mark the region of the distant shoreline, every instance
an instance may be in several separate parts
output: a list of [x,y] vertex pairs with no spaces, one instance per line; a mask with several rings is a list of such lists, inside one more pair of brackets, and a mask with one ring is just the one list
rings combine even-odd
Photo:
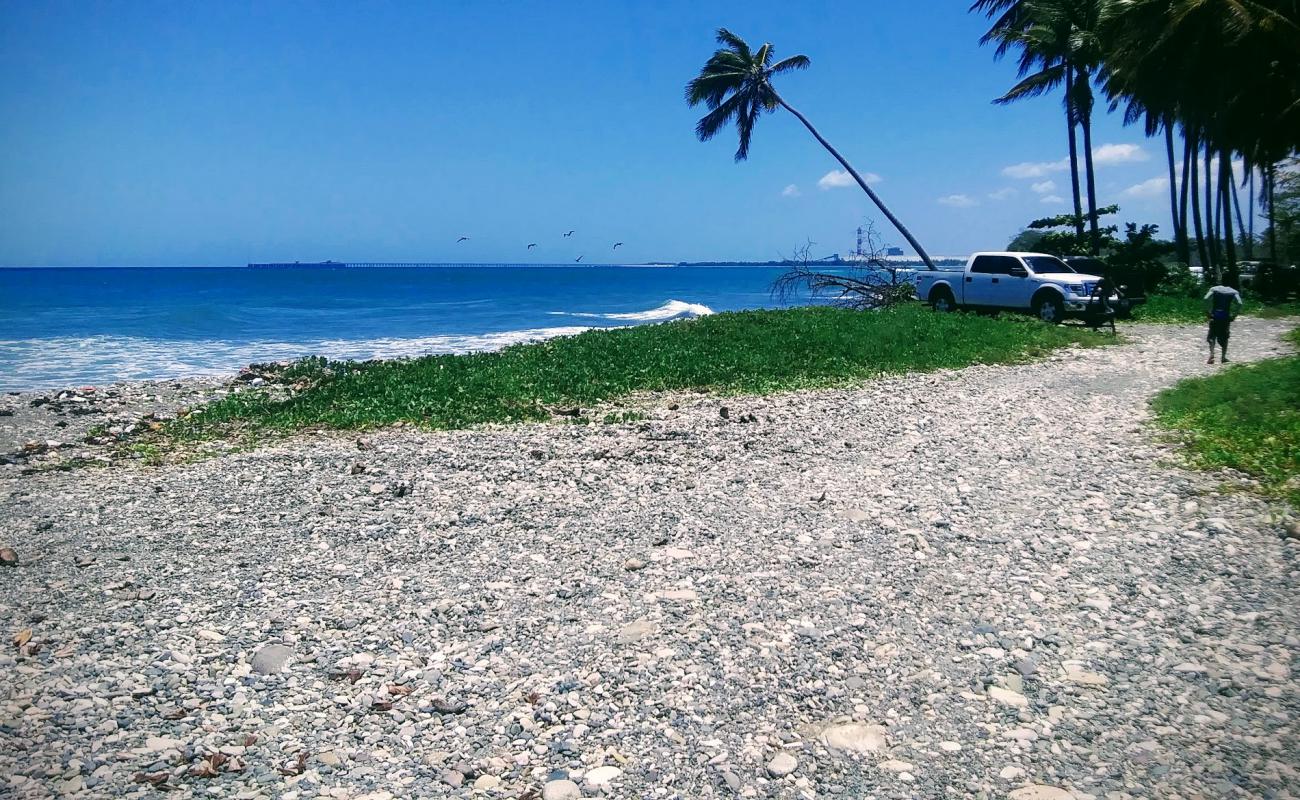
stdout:
[[[446,269],[469,268],[473,269],[564,268],[584,269],[599,268],[669,269],[674,268],[777,268],[794,266],[797,262],[788,261],[722,261],[571,264],[567,263],[488,262],[276,262],[220,265],[0,265],[0,271],[117,270],[279,270],[338,269],[349,270],[382,269]],[[888,261],[889,268],[908,269],[925,267],[919,260]],[[861,262],[848,261],[813,262],[820,267],[841,268],[861,266]],[[945,258],[934,260],[935,265],[941,267],[964,266],[965,259]]]

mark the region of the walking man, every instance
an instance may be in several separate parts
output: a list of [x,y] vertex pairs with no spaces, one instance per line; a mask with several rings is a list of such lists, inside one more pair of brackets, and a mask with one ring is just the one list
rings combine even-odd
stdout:
[[1221,362],[1227,363],[1226,349],[1230,335],[1230,326],[1244,304],[1239,293],[1233,286],[1217,285],[1210,288],[1204,298],[1204,304],[1209,324],[1207,338],[1209,353],[1207,364],[1215,364],[1214,348],[1216,340],[1220,348]]

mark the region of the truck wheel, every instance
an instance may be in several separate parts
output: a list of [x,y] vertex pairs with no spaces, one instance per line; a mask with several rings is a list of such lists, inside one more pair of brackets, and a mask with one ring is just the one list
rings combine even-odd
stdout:
[[1064,321],[1064,306],[1061,298],[1051,293],[1044,293],[1034,299],[1032,308],[1035,315],[1042,321],[1049,324],[1059,324]]
[[941,286],[930,293],[930,305],[934,311],[942,313],[948,313],[956,310],[956,305],[955,300],[950,290]]

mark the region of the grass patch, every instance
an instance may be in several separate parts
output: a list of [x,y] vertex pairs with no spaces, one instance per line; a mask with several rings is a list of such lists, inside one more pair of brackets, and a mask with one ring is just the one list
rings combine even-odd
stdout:
[[[1140,322],[1175,324],[1200,323],[1205,321],[1203,301],[1199,296],[1194,298],[1160,295],[1148,296],[1147,302],[1133,309],[1133,320]],[[1300,317],[1300,302],[1265,303],[1256,299],[1244,297],[1243,314],[1265,318],[1277,318],[1295,315]]]
[[[1204,468],[1231,468],[1258,478],[1266,493],[1285,498],[1289,502],[1300,507],[1300,355],[1231,367],[1212,376],[1185,380],[1158,395],[1152,403],[1159,424],[1184,434],[1192,463]],[[1289,339],[1300,346],[1300,328],[1287,334]]]
[[552,408],[593,406],[638,392],[704,390],[722,393],[760,393],[851,384],[885,374],[1023,361],[1072,344],[1094,345],[1114,340],[1073,326],[1048,326],[1026,318],[993,319],[964,314],[939,315],[918,304],[872,313],[821,307],[723,313],[689,321],[598,331],[479,354],[432,356],[409,360],[354,362],[302,361],[291,372],[301,389],[285,397],[282,392],[250,390],[228,396],[167,425],[162,438],[197,438],[313,427],[361,429],[401,422],[439,429],[548,419]]

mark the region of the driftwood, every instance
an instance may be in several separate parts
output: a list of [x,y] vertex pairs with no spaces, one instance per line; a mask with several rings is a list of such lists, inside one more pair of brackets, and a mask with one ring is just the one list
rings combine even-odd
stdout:
[[909,280],[899,277],[900,268],[886,261],[880,252],[875,232],[873,228],[867,233],[870,250],[851,263],[831,265],[811,258],[812,241],[797,249],[790,259],[793,265],[773,283],[772,292],[782,303],[800,300],[806,300],[862,310],[881,308],[909,301],[913,298],[913,286]]

